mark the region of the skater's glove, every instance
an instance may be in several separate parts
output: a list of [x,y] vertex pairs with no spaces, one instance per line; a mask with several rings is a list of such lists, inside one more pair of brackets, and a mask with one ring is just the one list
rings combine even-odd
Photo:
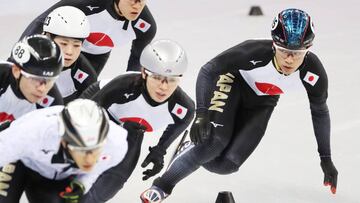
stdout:
[[324,173],[324,180],[323,184],[326,186],[330,186],[330,189],[333,194],[337,193],[336,192],[337,184],[337,180],[338,172],[333,163],[330,157],[321,157],[321,167]]
[[143,168],[147,167],[149,163],[153,163],[153,167],[152,169],[148,169],[143,172],[143,180],[146,180],[153,176],[157,174],[161,171],[164,166],[164,155],[166,154],[166,150],[161,147],[157,146],[153,147],[149,147],[149,150],[150,152],[145,159],[141,165]]
[[8,190],[10,186],[9,183],[10,182],[12,178],[12,174],[14,173],[15,169],[15,163],[12,163],[5,165],[0,172],[0,196],[2,196],[6,197],[8,194]]
[[191,141],[195,144],[203,143],[209,140],[210,138],[211,128],[211,124],[208,117],[207,112],[197,112],[196,115],[195,119],[191,127],[190,131],[190,135]]
[[126,121],[122,123],[122,127],[126,129],[129,133],[129,134],[138,135],[143,135],[146,130],[146,127],[143,125],[139,123],[131,121]]
[[85,190],[85,188],[82,183],[79,182],[75,180],[73,180],[70,184],[70,186],[66,187],[64,191],[59,194],[65,201],[67,203],[76,203],[80,202],[81,199],[84,194]]

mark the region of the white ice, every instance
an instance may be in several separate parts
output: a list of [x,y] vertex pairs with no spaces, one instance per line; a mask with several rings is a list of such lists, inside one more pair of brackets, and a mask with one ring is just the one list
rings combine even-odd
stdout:
[[[292,203],[321,203],[326,202],[349,203],[360,202],[359,192],[360,170],[360,111],[359,103],[360,73],[359,51],[360,43],[360,3],[356,0],[331,1],[319,0],[304,0],[300,1],[282,0],[226,0],[222,1],[198,0],[181,0],[163,1],[148,0],[148,4],[157,22],[158,29],[156,38],[168,38],[178,41],[186,49],[189,60],[189,68],[181,86],[194,98],[195,93],[194,88],[197,74],[201,66],[222,51],[249,38],[270,38],[270,28],[274,15],[285,8],[294,7],[306,10],[313,17],[316,28],[316,36],[314,46],[310,49],[319,56],[327,71],[329,79],[329,96],[328,103],[331,113],[332,127],[331,140],[333,160],[339,172],[337,195],[332,195],[329,188],[322,186],[323,176],[320,166],[307,98],[305,92],[300,92],[282,96],[269,124],[266,134],[258,147],[236,174],[223,176],[210,173],[203,169],[197,171],[178,184],[166,202],[182,203],[186,202],[203,203],[215,202],[218,191],[231,190],[237,202],[255,203],[259,202]],[[11,48],[27,25],[35,17],[55,2],[54,0],[20,0],[14,1],[0,0],[0,59],[6,59]],[[110,202],[140,202],[139,194],[151,185],[152,179],[143,183],[141,179],[142,168],[137,167],[125,186]],[[114,50],[100,78],[109,78],[124,72],[131,45]],[[142,155],[139,162],[143,160],[149,145],[154,145],[160,135],[160,131],[146,136],[143,145]],[[259,5],[264,13],[262,17],[247,16],[252,5]],[[168,154],[173,151],[173,144]],[[22,202],[27,202],[23,197]]]

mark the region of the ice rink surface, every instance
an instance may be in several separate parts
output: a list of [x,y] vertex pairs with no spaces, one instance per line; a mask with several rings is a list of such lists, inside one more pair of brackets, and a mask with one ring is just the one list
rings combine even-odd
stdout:
[[[197,171],[178,184],[173,193],[165,202],[178,203],[208,203],[215,202],[218,191],[231,190],[237,203],[256,203],[260,202],[281,203],[360,203],[359,187],[360,179],[360,108],[359,104],[360,72],[360,24],[360,3],[356,0],[331,1],[311,0],[294,1],[288,0],[226,0],[222,1],[206,0],[173,0],[169,1],[159,0],[148,0],[148,4],[157,22],[158,29],[156,39],[169,38],[178,41],[187,51],[189,62],[189,68],[180,85],[194,98],[196,77],[201,66],[219,53],[249,38],[270,38],[270,29],[273,17],[280,11],[286,8],[295,7],[307,11],[314,19],[316,34],[314,46],[310,49],[318,55],[327,71],[329,79],[329,92],[328,105],[330,109],[332,124],[332,158],[339,172],[337,195],[331,195],[329,188],[322,186],[323,176],[320,166],[306,92],[297,92],[282,96],[269,124],[266,134],[258,147],[236,174],[223,176],[210,173],[203,169]],[[6,59],[11,48],[30,21],[55,2],[54,0],[0,0],[0,59]],[[141,181],[141,168],[137,167],[125,186],[110,202],[114,203],[123,202],[129,203],[140,202],[139,194],[151,185],[152,179],[146,182]],[[130,45],[115,49],[112,54],[100,78],[109,78],[124,72],[129,53]],[[146,135],[143,145],[142,156],[139,161],[143,160],[149,145],[154,145],[161,134],[161,131]],[[252,5],[260,5],[265,15],[256,17],[247,15]],[[172,153],[174,145],[167,152]]]

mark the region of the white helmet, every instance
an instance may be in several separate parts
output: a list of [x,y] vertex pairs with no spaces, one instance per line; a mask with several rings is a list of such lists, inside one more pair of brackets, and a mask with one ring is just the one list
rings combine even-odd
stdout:
[[79,9],[75,7],[69,6],[63,6],[55,9],[50,13],[48,15],[45,19],[43,26],[43,31],[56,35],[67,37],[83,39],[88,37],[90,32],[90,25],[86,15]]
[[93,149],[102,145],[106,139],[108,132],[109,126],[107,114],[104,109],[92,100],[84,99],[77,99],[68,103],[63,110],[61,114],[61,119],[62,123],[61,127],[64,131],[63,139],[65,140],[67,144],[75,148],[82,150],[89,150]]
[[147,45],[142,52],[140,58],[140,62],[143,67],[151,72],[165,76],[182,76],[185,71],[186,71],[188,62],[185,51],[181,48],[179,44],[171,40],[157,40]]

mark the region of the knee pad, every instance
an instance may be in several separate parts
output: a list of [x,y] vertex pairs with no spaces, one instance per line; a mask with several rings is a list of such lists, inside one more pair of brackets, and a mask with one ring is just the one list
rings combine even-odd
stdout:
[[204,168],[209,171],[214,173],[224,175],[233,173],[238,171],[238,170],[240,166],[234,162],[226,158],[216,158],[216,159],[207,163],[203,165]]

